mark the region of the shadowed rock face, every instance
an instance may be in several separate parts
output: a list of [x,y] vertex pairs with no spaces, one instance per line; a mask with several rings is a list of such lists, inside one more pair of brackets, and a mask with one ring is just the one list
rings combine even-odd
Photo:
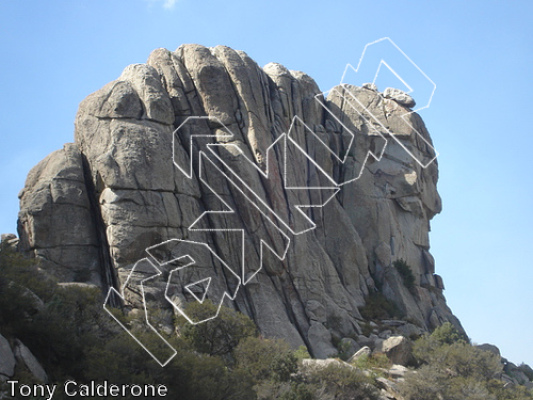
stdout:
[[[204,228],[232,228],[237,218],[246,231],[244,262],[252,273],[258,269],[261,243],[253,237],[266,238],[279,250],[288,236],[290,241],[286,257],[282,261],[265,250],[262,270],[240,289],[234,302],[225,302],[253,318],[265,336],[282,337],[295,346],[306,343],[317,358],[336,352],[331,343],[332,335],[342,338],[358,334],[363,320],[359,311],[369,293],[378,290],[398,305],[407,320],[427,331],[447,320],[461,326],[444,302],[442,281],[434,272],[434,261],[429,251],[429,220],[442,209],[436,186],[438,174],[436,161],[424,169],[406,152],[405,147],[421,160],[433,157],[428,131],[417,114],[410,114],[409,121],[425,140],[420,139],[399,117],[409,110],[397,100],[386,98],[371,88],[339,87],[324,100],[314,80],[302,72],[290,71],[276,63],[261,68],[243,52],[224,47],[208,48],[197,45],[183,45],[174,52],[163,49],[154,50],[147,63],[128,66],[119,78],[83,100],[76,117],[75,142],[53,153],[33,168],[20,195],[19,235],[21,249],[40,259],[43,267],[62,281],[92,282],[103,287],[120,286],[134,263],[147,256],[145,249],[172,238],[187,239],[208,244],[240,276],[242,245],[240,236],[224,232],[188,230],[192,223],[205,211],[225,209],[214,190],[237,214],[213,216],[204,221]],[[218,154],[291,226],[296,226],[300,217],[294,213],[294,204],[310,204],[324,194],[319,190],[283,190],[283,152],[278,148],[268,154],[267,149],[289,129],[296,115],[316,134],[311,136],[301,122],[293,127],[292,134],[316,163],[338,183],[361,177],[345,185],[326,206],[305,212],[317,227],[299,235],[292,234],[279,223],[270,223],[239,191],[213,169],[205,169],[203,183],[196,163],[190,180],[173,163],[173,154],[178,165],[188,165],[197,158],[198,147],[191,154],[187,129],[172,134],[190,116],[209,116],[195,122],[195,134],[216,135]],[[325,187],[328,179],[295,148],[287,148],[287,174],[295,185]],[[392,263],[401,257],[410,265],[416,281],[414,289],[407,289]],[[364,118],[343,95],[347,89],[377,118]],[[377,153],[384,143],[380,133],[388,140],[380,162],[371,157],[363,164],[368,149]],[[222,273],[213,284],[223,291],[227,276]],[[254,160],[260,170],[268,168],[268,179],[244,159]],[[341,157],[348,156],[342,164],[317,138]],[[389,138],[380,123],[394,133],[397,141]],[[356,134],[353,147],[348,148],[351,137],[349,130]],[[224,126],[234,134],[230,139]],[[176,294],[187,302],[186,294]]]

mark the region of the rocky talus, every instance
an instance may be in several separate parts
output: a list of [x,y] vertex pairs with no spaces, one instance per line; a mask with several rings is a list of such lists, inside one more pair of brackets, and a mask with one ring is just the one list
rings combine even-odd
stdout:
[[[429,250],[430,219],[442,209],[436,188],[438,173],[436,161],[423,169],[409,153],[421,160],[433,158],[431,140],[422,120],[414,113],[407,118],[412,128],[401,119],[413,104],[384,95],[371,86],[339,86],[325,97],[310,76],[273,63],[261,68],[243,52],[220,46],[212,48],[185,44],[173,52],[157,48],[145,64],[128,65],[120,77],[86,98],[80,105],[75,124],[75,141],[48,156],[31,170],[20,196],[19,249],[41,260],[41,267],[63,282],[84,282],[101,286],[103,290],[121,286],[135,262],[147,256],[145,249],[174,238],[206,243],[247,283],[238,289],[235,300],[224,303],[252,317],[265,337],[284,337],[293,347],[305,344],[316,358],[335,354],[334,339],[359,337],[366,322],[360,312],[372,293],[380,293],[396,305],[403,321],[413,332],[427,331],[447,321],[461,327],[445,303],[442,280],[435,272],[435,264]],[[216,142],[215,151],[279,217],[276,223],[268,222],[268,215],[252,205],[247,195],[221,174],[216,164],[204,159],[206,167],[200,172],[197,161],[201,149],[211,159],[208,141]],[[208,257],[197,261],[217,275],[208,288],[214,294],[231,286],[230,275]],[[299,215],[294,205],[319,204],[328,197],[328,175],[334,182],[347,182],[325,206],[305,209],[308,220]],[[409,288],[393,262],[404,259],[415,277],[414,285]],[[211,214],[196,231],[189,228],[206,211],[229,209],[235,213]],[[261,237],[280,253],[288,246],[283,260],[262,248]],[[277,140],[289,132],[296,141],[282,149]],[[246,250],[243,254],[241,237],[222,228],[243,228]],[[161,297],[164,288],[154,287],[152,297]],[[176,292],[175,296],[189,302],[187,293]],[[381,160],[365,156],[369,151],[381,155]],[[242,256],[248,270],[241,274]],[[192,135],[201,135],[190,147]],[[190,179],[184,172],[192,164]],[[283,190],[285,185],[304,189]],[[346,91],[359,101],[350,101]]]

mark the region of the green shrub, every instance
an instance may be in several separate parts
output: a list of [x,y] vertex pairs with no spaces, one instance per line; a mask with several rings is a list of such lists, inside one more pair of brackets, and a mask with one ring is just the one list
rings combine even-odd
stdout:
[[402,259],[397,259],[393,264],[393,265],[401,276],[403,284],[411,293],[415,294],[415,277],[410,266],[406,262],[406,261]]
[[[211,355],[229,355],[242,339],[249,337],[257,336],[257,329],[252,320],[243,314],[226,307],[222,307],[217,317],[204,323],[194,325],[189,323],[182,317],[178,319],[178,325],[181,333],[193,346],[195,350]],[[197,302],[189,303],[186,308],[186,313],[196,319],[205,319],[206,316],[214,315],[217,307],[211,301],[207,300],[201,304]]]
[[306,346],[302,345],[298,347],[298,348],[295,352],[294,350],[294,354],[298,362],[300,362],[304,359],[306,359],[311,358],[311,357]]
[[20,253],[14,251],[8,245],[0,244],[0,283],[4,284],[9,283],[14,286],[19,292],[23,289],[21,294],[27,296],[27,289],[37,295],[37,297],[46,302],[53,296],[56,282],[53,278],[43,273],[39,268],[37,260],[25,257]]
[[369,322],[365,322],[362,326],[361,328],[362,332],[363,335],[368,337],[373,333],[373,329],[374,329],[370,323]]
[[359,310],[363,318],[367,320],[379,320],[391,318],[402,318],[403,314],[396,304],[388,299],[380,292],[373,292],[366,298],[366,302],[365,306],[361,307]]
[[[74,379],[80,382],[107,380],[116,383],[165,384],[173,398],[185,398],[189,400],[248,400],[256,397],[252,379],[240,369],[233,369],[222,357],[199,354],[191,350],[190,342],[175,336],[165,337],[179,354],[163,369],[152,357],[102,309],[103,297],[100,289],[72,286],[60,286],[40,273],[34,261],[25,259],[19,254],[1,249],[0,254],[0,332],[9,339],[19,338],[27,345],[46,370],[51,383],[59,383],[59,389],[67,379]],[[212,341],[217,349],[231,349],[243,338],[255,333],[255,327],[249,319],[228,309],[221,310],[221,324],[196,337],[192,331],[190,337],[202,344],[201,337]],[[160,338],[143,323],[144,318],[133,319],[118,310],[111,310],[125,326],[132,327],[133,333],[152,349],[162,347]],[[33,377],[25,369],[18,366],[14,378],[23,383],[32,383]],[[275,367],[280,375],[286,374],[286,363],[277,360]],[[225,339],[217,335],[221,331],[228,335]],[[56,397],[63,398],[63,393],[58,393]]]
[[399,385],[401,393],[406,400],[444,399],[449,400],[524,400],[533,398],[524,388],[506,386],[500,381],[493,378],[502,373],[502,365],[499,357],[489,352],[476,348],[470,344],[465,335],[456,330],[451,324],[447,323],[438,328],[430,335],[426,335],[416,341],[413,347],[413,353],[415,357],[422,366],[416,371],[406,374],[404,382]]
[[313,393],[313,389],[311,386],[299,383],[291,385],[289,391],[286,392],[279,397],[277,397],[281,400],[314,400],[315,398]]
[[290,350],[285,352],[278,352],[274,357],[271,363],[271,376],[274,381],[279,381],[281,382],[290,380],[291,374],[297,373],[298,368],[297,363],[297,359],[294,354]]
[[228,368],[222,357],[210,356],[205,354],[199,355],[191,355],[189,352],[188,361],[184,365],[180,362],[183,371],[187,371],[188,379],[185,391],[181,392],[174,391],[176,398],[181,398],[195,400],[246,400],[255,398],[255,393],[253,390],[253,382],[247,374],[244,374],[242,370],[235,371]]
[[345,361],[353,355],[353,352],[350,351],[351,347],[350,343],[346,341],[342,343],[342,340],[337,337],[333,336],[332,340],[332,344],[335,346],[338,351],[337,357],[344,361]]
[[496,396],[497,400],[529,400],[533,399],[533,390],[529,390],[523,386],[518,386],[510,385],[506,384],[501,381],[496,379],[491,379],[487,384],[490,393]]
[[392,364],[386,355],[382,353],[373,353],[369,355],[363,355],[356,360],[353,365],[361,369],[366,369],[381,368],[386,369],[390,368]]
[[431,337],[436,340],[440,344],[452,344],[461,341],[466,342],[470,342],[467,336],[456,329],[454,325],[449,322],[445,322],[445,323],[438,327],[432,332]]
[[311,384],[299,382],[282,382],[264,381],[256,386],[257,400],[324,400],[319,395],[319,387]]
[[489,352],[474,347],[463,341],[458,341],[451,344],[441,344],[429,335],[416,341],[413,347],[413,353],[415,357],[419,362],[448,370],[457,375],[464,377],[472,377],[478,379],[487,380],[501,372],[502,368],[499,357]]
[[24,331],[31,322],[33,316],[37,314],[42,303],[54,295],[55,289],[55,283],[51,282],[43,276],[34,260],[24,258],[21,254],[15,252],[5,245],[1,245],[0,252],[0,331],[6,335],[14,335],[15,333]]
[[305,378],[305,382],[321,389],[317,392],[322,393],[321,398],[345,399],[372,400],[377,400],[379,397],[379,392],[373,384],[373,380],[365,375],[360,371],[356,369],[332,364],[322,369],[316,368],[309,370]]
[[477,378],[473,376],[466,377],[459,375],[455,375],[452,371],[448,371],[433,365],[425,365],[416,371],[412,371],[407,373],[403,382],[399,384],[399,391],[405,400],[432,400],[436,399],[457,400],[529,400],[533,399],[533,395],[525,387],[521,386],[506,385],[501,381],[494,379],[485,380]]
[[237,367],[249,373],[255,381],[270,379],[281,382],[290,380],[290,374],[297,372],[297,358],[290,349],[287,343],[281,340],[267,339],[256,337],[248,337],[241,341],[234,351],[234,356]]
[[446,375],[437,368],[429,365],[425,365],[416,371],[408,372],[405,376],[405,380],[399,386],[400,392],[405,400],[428,400],[443,399],[442,394],[446,386]]

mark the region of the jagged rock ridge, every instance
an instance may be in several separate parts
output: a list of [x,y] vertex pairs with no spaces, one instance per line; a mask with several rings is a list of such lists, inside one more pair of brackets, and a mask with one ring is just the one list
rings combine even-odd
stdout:
[[[316,357],[325,357],[333,353],[332,336],[343,338],[360,336],[363,319],[359,311],[371,292],[378,291],[397,304],[407,321],[424,331],[448,321],[461,326],[447,306],[442,293],[443,285],[429,250],[429,221],[442,207],[436,188],[438,173],[436,161],[424,169],[394,140],[389,140],[380,162],[370,157],[362,169],[360,137],[374,150],[382,144],[376,130],[387,136],[380,124],[369,124],[341,95],[346,88],[338,87],[325,101],[327,111],[314,98],[322,92],[310,76],[273,63],[261,68],[243,52],[220,46],[208,48],[197,45],[183,45],[173,52],[163,49],[154,50],[146,64],[129,65],[119,78],[83,100],[76,117],[75,142],[49,155],[31,170],[22,193],[19,220],[20,249],[40,259],[43,267],[62,281],[90,282],[103,288],[118,287],[136,262],[146,256],[145,249],[172,238],[191,238],[212,245],[229,265],[239,265],[240,240],[215,232],[191,232],[188,228],[205,211],[220,208],[220,202],[199,178],[197,168],[189,180],[172,164],[173,153],[186,166],[192,156],[185,137],[179,137],[173,148],[173,132],[190,116],[206,116],[211,119],[198,122],[201,133],[217,135],[219,143],[227,140],[220,133],[225,125],[235,135],[231,140],[244,154],[230,154],[236,169],[243,163],[238,158],[246,156],[264,168],[266,151],[282,133],[287,133],[296,115],[339,155],[346,153],[350,137],[347,128],[356,133],[356,146],[349,150],[347,162],[341,163],[300,129],[297,133],[309,152],[333,177],[347,180],[362,174],[358,180],[348,184],[323,208],[311,208],[308,214],[317,225],[315,230],[293,236],[284,261],[267,254],[262,269],[249,284],[241,287],[232,306],[252,317],[265,336],[282,337],[295,346],[306,344]],[[348,88],[384,126],[388,127],[402,144],[421,159],[432,157],[429,134],[418,114],[410,114],[410,123],[424,136],[422,141],[400,118],[408,108],[367,86]],[[210,187],[215,187],[253,233],[270,237],[276,244],[283,240],[277,228],[263,222],[263,217],[226,181],[207,178]],[[281,206],[293,195],[280,192],[257,173],[246,178],[270,203],[279,205],[289,220],[295,220],[290,208]],[[295,172],[294,180],[324,184],[312,164],[296,156],[288,158],[288,168]],[[392,262],[404,258],[415,275],[415,290],[406,288]],[[252,241],[247,261],[251,266],[259,263],[260,245]],[[280,177],[281,153],[274,153],[275,173]],[[301,201],[312,201],[313,192],[300,193]],[[231,151],[229,144],[218,152]]]

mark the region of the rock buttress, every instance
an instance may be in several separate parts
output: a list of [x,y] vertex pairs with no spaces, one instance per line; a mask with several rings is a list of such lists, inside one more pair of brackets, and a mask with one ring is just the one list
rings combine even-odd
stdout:
[[[43,266],[63,281],[92,282],[103,286],[120,285],[136,262],[146,256],[145,248],[175,238],[207,242],[230,265],[240,264],[241,239],[219,232],[188,230],[193,222],[205,211],[221,208],[220,199],[213,195],[213,187],[233,210],[250,234],[268,238],[276,246],[282,246],[284,238],[277,226],[264,223],[264,217],[227,181],[206,172],[203,183],[196,167],[188,180],[172,161],[188,166],[192,156],[185,136],[173,140],[173,132],[190,116],[210,117],[196,122],[196,134],[215,135],[222,146],[218,148],[261,197],[289,221],[297,222],[290,203],[311,201],[316,191],[279,191],[284,158],[280,151],[266,152],[282,134],[288,132],[296,115],[302,122],[291,131],[328,175],[339,181],[358,180],[344,185],[329,204],[306,212],[317,227],[301,235],[293,235],[284,260],[265,254],[262,270],[239,291],[235,301],[226,303],[253,318],[264,336],[285,338],[292,346],[307,345],[315,357],[325,357],[336,352],[331,339],[359,335],[364,321],[359,310],[365,305],[370,293],[379,292],[396,304],[404,318],[426,331],[448,320],[461,327],[442,297],[443,286],[429,251],[429,221],[442,207],[436,188],[438,173],[436,161],[424,169],[406,152],[406,148],[420,159],[432,157],[431,139],[419,115],[411,114],[409,122],[426,140],[422,140],[400,118],[409,109],[370,88],[338,87],[324,99],[314,80],[304,73],[289,70],[276,63],[261,68],[243,52],[221,46],[210,48],[187,44],[172,52],[161,48],[152,52],[146,64],[130,65],[119,78],[83,100],[76,117],[75,142],[50,155],[31,171],[21,195],[19,230],[23,250],[43,260]],[[308,186],[323,186],[327,183],[310,161],[295,153],[286,160],[295,184],[303,182]],[[415,277],[415,288],[406,288],[393,262],[401,258],[407,262]],[[260,241],[250,240],[245,258],[250,265],[259,265]],[[245,156],[264,170],[269,156],[269,180],[241,165]],[[378,119],[364,118],[365,111],[345,100],[344,91],[349,90]],[[379,161],[371,157],[364,163],[367,150],[378,152],[386,133],[384,127],[393,132]],[[345,159],[344,164],[316,142],[318,138]],[[229,226],[234,222],[219,215],[216,223]],[[351,132],[355,132],[355,146],[349,147]],[[223,134],[224,126],[234,134],[230,139]],[[304,125],[316,134],[307,134]],[[216,284],[225,285],[224,277]]]

